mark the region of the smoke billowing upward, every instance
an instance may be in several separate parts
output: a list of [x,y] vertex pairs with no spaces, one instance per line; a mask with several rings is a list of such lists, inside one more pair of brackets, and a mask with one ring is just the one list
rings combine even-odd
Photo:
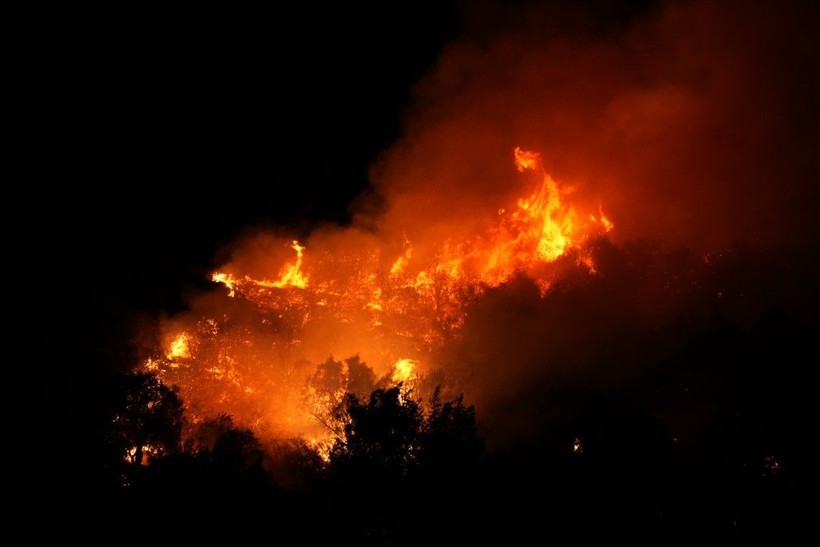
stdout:
[[[547,171],[593,204],[602,203],[618,222],[617,238],[652,237],[705,249],[719,249],[736,240],[777,245],[790,239],[807,239],[816,201],[817,160],[817,54],[812,35],[813,8],[806,2],[767,3],[743,6],[730,2],[671,2],[633,17],[628,25],[601,30],[583,24],[585,14],[539,2],[470,19],[484,22],[473,33],[445,48],[433,72],[415,86],[416,102],[408,107],[406,136],[375,166],[372,179],[388,205],[379,226],[398,231],[410,225],[421,231],[459,230],[461,218],[474,218],[476,212],[491,211],[511,189],[507,170],[509,151],[515,146],[540,151]],[[499,21],[490,32],[485,21]]]
[[[527,3],[465,15],[465,36],[445,47],[433,71],[416,84],[403,137],[373,163],[372,192],[355,203],[351,226],[322,226],[295,242],[285,226],[280,233],[262,232],[237,243],[219,278],[238,298],[222,290],[192,298],[190,312],[164,322],[162,342],[166,347],[184,332],[199,332],[199,344],[164,367],[192,393],[201,388],[200,410],[215,413],[223,405],[245,422],[256,423],[255,414],[268,416],[273,431],[305,433],[310,418],[289,407],[272,410],[270,399],[299,406],[305,379],[329,356],[341,360],[357,354],[381,376],[390,375],[394,361],[410,358],[422,373],[449,379],[474,402],[493,439],[508,438],[535,425],[524,423],[533,408],[520,400],[534,386],[609,386],[613,389],[639,390],[632,378],[671,364],[686,339],[669,324],[707,322],[718,313],[742,329],[760,319],[780,270],[768,269],[775,260],[755,253],[814,244],[812,225],[817,196],[817,56],[811,36],[811,6],[802,2],[742,6],[729,2],[671,2],[638,12],[607,28],[588,24],[587,12],[561,4]],[[498,265],[528,244],[515,233],[523,222],[511,212],[543,185],[555,181],[556,212],[614,222],[614,230],[592,232],[537,268],[513,261],[508,272]],[[514,168],[514,149],[538,152],[543,172]],[[779,305],[792,305],[797,286],[778,291]],[[459,264],[457,284],[453,255],[471,258]],[[204,357],[209,342],[220,346]]]

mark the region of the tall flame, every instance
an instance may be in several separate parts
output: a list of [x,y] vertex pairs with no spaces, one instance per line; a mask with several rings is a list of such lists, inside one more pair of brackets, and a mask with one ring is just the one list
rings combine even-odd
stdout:
[[519,171],[529,170],[538,171],[542,176],[542,183],[539,191],[528,199],[519,200],[518,209],[512,216],[531,228],[521,232],[521,237],[537,239],[536,256],[542,260],[553,261],[563,254],[572,242],[572,237],[575,230],[574,210],[563,208],[557,186],[554,180],[543,171],[539,154],[531,152],[524,152],[519,148],[515,148],[516,163]]
[[270,282],[263,280],[256,283],[262,287],[281,288],[286,287],[305,288],[308,284],[308,278],[301,270],[303,258],[303,251],[306,249],[297,242],[299,241],[294,240],[291,247],[295,250],[297,254],[296,259],[293,263],[285,265],[280,274],[280,278],[276,281]]
[[170,360],[173,360],[181,358],[190,358],[191,356],[189,345],[189,341],[190,337],[187,333],[183,332],[173,339],[166,357]]

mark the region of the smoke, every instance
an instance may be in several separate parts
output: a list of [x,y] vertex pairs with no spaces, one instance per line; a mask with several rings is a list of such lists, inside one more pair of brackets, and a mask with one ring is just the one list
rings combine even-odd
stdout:
[[[590,243],[596,270],[590,271],[576,253],[562,258],[554,267],[560,276],[547,292],[525,275],[489,290],[466,309],[464,326],[429,355],[428,372],[440,368],[465,391],[492,440],[500,442],[534,431],[554,410],[544,398],[545,389],[602,389],[626,393],[655,405],[661,395],[644,391],[649,377],[672,374],[682,348],[692,343],[690,325],[711,325],[716,313],[742,330],[751,330],[774,300],[770,289],[781,272],[766,271],[755,278],[750,270],[770,263],[745,248],[770,250],[814,244],[812,225],[817,197],[819,135],[817,122],[818,66],[811,3],[669,2],[603,21],[594,18],[593,3],[578,7],[562,3],[525,2],[506,7],[481,2],[464,14],[464,35],[444,49],[433,70],[414,86],[412,102],[406,106],[404,135],[371,166],[372,191],[355,202],[351,226],[322,226],[300,240],[313,260],[313,282],[327,281],[326,294],[347,293],[350,286],[376,287],[381,280],[357,277],[363,272],[384,272],[410,248],[416,264],[432,262],[443,244],[479,237],[508,208],[530,191],[533,180],[513,169],[515,147],[540,152],[545,170],[560,186],[564,197],[583,210],[604,211],[617,227],[605,238]],[[314,320],[300,332],[301,357],[316,365],[330,355],[340,360],[359,353],[382,376],[402,353],[372,357],[371,312],[360,306],[355,316]],[[238,278],[275,279],[294,257],[286,227],[281,233],[260,233],[238,242],[221,270]],[[224,294],[193,302],[191,315],[169,323],[174,333],[203,315],[219,317]],[[269,347],[284,347],[288,333],[281,329]],[[778,292],[778,298],[793,298],[799,289]],[[403,338],[403,348],[414,352],[414,342]]]
[[[686,342],[684,332],[667,333],[667,347],[658,347],[657,338],[675,317],[708,318],[729,286],[741,283],[741,268],[725,270],[720,281],[707,282],[715,266],[702,263],[703,253],[722,253],[737,243],[763,249],[814,247],[813,225],[817,203],[819,134],[817,121],[818,62],[813,23],[817,21],[812,3],[671,2],[649,6],[602,26],[592,18],[598,5],[532,2],[503,7],[485,3],[465,16],[465,36],[446,47],[432,72],[414,87],[415,100],[406,110],[406,135],[372,167],[372,180],[385,208],[374,218],[363,213],[358,219],[387,233],[405,232],[412,241],[435,241],[437,236],[462,237],[479,228],[475,224],[522,191],[509,169],[510,151],[516,146],[541,152],[545,169],[580,203],[592,210],[600,206],[617,225],[609,237],[618,244],[651,239],[667,249],[687,249],[664,255],[657,250],[619,251],[600,267],[595,284],[539,298],[533,286],[508,286],[489,296],[470,314],[459,343],[447,348],[446,369],[460,373],[494,437],[509,438],[538,428],[538,403],[526,402],[528,385],[603,387],[606,391],[647,381],[653,367],[668,366]],[[763,312],[721,308],[735,320],[748,325]],[[782,281],[757,279],[757,296]],[[638,260],[641,266],[626,272],[623,266]]]
[[422,241],[428,233],[457,233],[468,228],[459,220],[480,217],[508,197],[512,184],[508,166],[514,145],[541,152],[548,173],[593,205],[602,204],[619,226],[613,236],[622,241],[650,235],[668,242],[710,250],[721,249],[736,241],[769,245],[807,239],[817,198],[818,110],[813,106],[818,92],[817,50],[813,27],[815,10],[809,2],[739,4],[734,2],[672,2],[647,9],[611,27],[593,26],[590,6],[573,9],[561,3],[534,2],[493,10],[467,15],[466,36],[444,49],[435,69],[415,87],[415,101],[407,109],[406,133],[402,141],[386,152],[372,171],[373,181],[387,208],[378,225],[391,232],[411,227]]

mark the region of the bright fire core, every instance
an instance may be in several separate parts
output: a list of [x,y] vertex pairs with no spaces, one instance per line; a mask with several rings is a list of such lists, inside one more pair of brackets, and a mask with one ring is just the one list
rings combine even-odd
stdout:
[[316,249],[293,240],[281,243],[289,248],[291,258],[278,265],[269,278],[254,278],[234,263],[213,274],[211,279],[227,288],[206,298],[192,312],[165,325],[163,347],[145,362],[144,369],[157,373],[165,383],[177,386],[193,421],[226,413],[264,438],[301,437],[318,442],[332,435],[321,417],[346,391],[364,395],[376,385],[402,382],[405,387],[422,390],[427,373],[433,372],[436,351],[459,334],[469,308],[488,288],[496,287],[521,274],[531,277],[545,294],[551,282],[548,266],[572,249],[593,273],[594,266],[581,250],[587,239],[610,231],[614,226],[598,206],[595,213],[578,211],[568,203],[557,182],[544,172],[538,153],[514,149],[515,168],[537,183],[528,195],[513,203],[499,203],[499,215],[485,232],[461,241],[445,240],[433,244],[435,260],[416,258],[412,241],[404,241],[400,252],[392,255],[378,246]]

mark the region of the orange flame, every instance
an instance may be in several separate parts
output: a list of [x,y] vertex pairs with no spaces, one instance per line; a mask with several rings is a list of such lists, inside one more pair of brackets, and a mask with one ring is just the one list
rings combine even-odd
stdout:
[[414,372],[417,362],[411,359],[404,358],[397,361],[394,365],[394,369],[392,375],[392,382],[407,382],[415,378],[415,374]]
[[532,171],[541,176],[539,184],[534,193],[526,198],[519,199],[516,208],[506,217],[506,208],[499,208],[500,224],[480,239],[454,246],[445,246],[439,268],[451,277],[465,277],[471,269],[481,283],[491,286],[496,286],[507,281],[513,274],[520,271],[527,272],[539,264],[554,262],[571,248],[580,247],[589,236],[610,231],[615,225],[599,210],[598,218],[590,214],[590,225],[583,224],[575,209],[563,203],[560,190],[555,180],[543,170],[540,154],[516,147],[514,151],[515,164],[519,172]]
[[295,239],[290,246],[297,252],[296,260],[292,263],[286,264],[281,270],[279,279],[275,281],[270,281],[265,279],[259,280],[254,279],[247,275],[241,280],[237,279],[232,273],[218,272],[213,273],[211,277],[212,281],[225,285],[229,290],[228,296],[234,297],[237,291],[242,292],[247,289],[242,288],[247,285],[259,288],[282,288],[293,287],[303,289],[308,286],[308,276],[302,272],[303,254],[305,247],[300,245]]
[[167,356],[168,360],[173,360],[181,358],[190,358],[191,356],[189,345],[190,335],[184,332],[175,337],[171,344]]
[[211,277],[212,281],[224,284],[229,290],[228,296],[235,297],[237,280],[229,273],[216,272]]
[[281,288],[289,286],[299,288],[306,288],[308,284],[308,277],[301,272],[303,257],[303,251],[306,249],[297,242],[299,241],[294,240],[291,247],[296,251],[297,255],[295,262],[286,265],[280,274],[279,280],[273,282],[269,282],[264,280],[255,282],[260,286],[264,287]]

